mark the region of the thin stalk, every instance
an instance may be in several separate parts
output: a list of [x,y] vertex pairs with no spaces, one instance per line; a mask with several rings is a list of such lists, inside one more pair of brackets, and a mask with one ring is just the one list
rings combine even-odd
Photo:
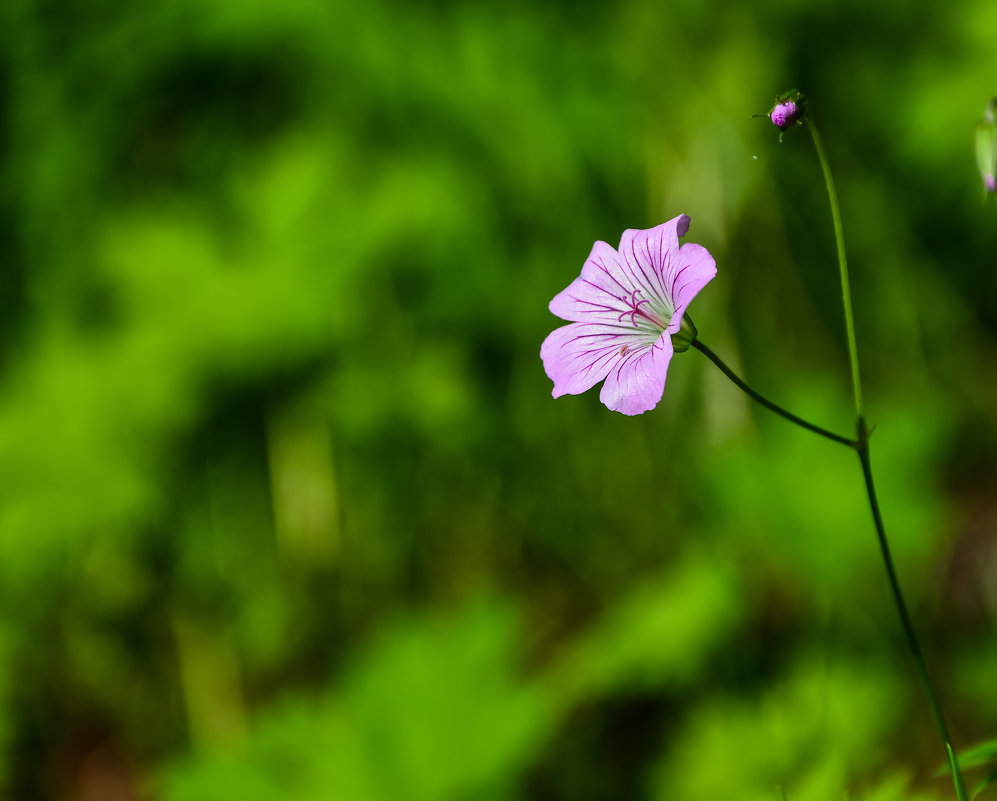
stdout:
[[857,417],[861,419],[863,415],[862,393],[849,279],[840,211],[835,186],[822,140],[811,114],[807,119],[806,126],[809,130],[820,162],[829,198],[838,258],[846,331],[854,397]]
[[869,432],[864,418],[861,384],[849,279],[840,211],[832,174],[823,143],[813,118],[810,114],[806,121],[820,162],[828,193],[838,258],[847,341],[857,419],[858,440],[856,444],[882,556],[897,609],[919,680],[927,697],[934,720],[945,749],[959,801],[969,801],[944,716],[931,683],[919,644],[910,619],[893,562],[874,486],[869,447]]
[[854,449],[858,448],[859,442],[836,434],[806,421],[770,401],[752,389],[739,377],[710,349],[696,338],[690,345],[702,353],[716,365],[734,384],[761,405],[797,425],[821,436]]
[[934,721],[943,743],[952,774],[958,801],[967,801],[968,797],[958,764],[947,725],[928,673],[927,668],[905,602],[894,565],[875,491],[869,445],[869,435],[864,420],[859,418],[859,446],[857,450],[861,464],[870,506],[884,563],[892,592],[918,678],[927,697]]

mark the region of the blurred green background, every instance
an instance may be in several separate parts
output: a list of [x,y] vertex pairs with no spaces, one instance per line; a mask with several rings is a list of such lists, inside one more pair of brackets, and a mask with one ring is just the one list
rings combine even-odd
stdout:
[[695,351],[676,357],[658,410],[632,419],[605,410],[596,391],[552,401],[538,346],[557,324],[546,303],[577,275],[593,242],[689,213],[692,240],[712,251],[720,272],[692,307],[702,338],[766,395],[822,425],[847,434],[853,422],[828,202],[808,135],[751,119],[791,85],[810,93],[840,187],[880,497],[900,572],[958,747],[997,735],[997,269],[997,223],[974,168],[973,126],[997,86],[997,7],[990,0],[721,2],[483,3],[4,0],[0,12],[0,779],[5,799],[201,801],[555,801],[745,799],[899,799],[952,797],[948,780],[933,777],[943,758],[892,608],[854,455],[757,409]]

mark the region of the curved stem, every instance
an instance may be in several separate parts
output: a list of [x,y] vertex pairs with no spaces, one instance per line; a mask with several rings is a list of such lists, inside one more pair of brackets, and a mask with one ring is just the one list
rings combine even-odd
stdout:
[[793,423],[826,438],[849,447],[857,449],[859,445],[857,441],[841,436],[808,422],[768,400],[752,389],[741,379],[710,349],[697,339],[690,344],[702,353],[716,365],[734,384],[758,403]]
[[837,195],[830,167],[822,141],[812,115],[808,115],[806,125],[810,132],[822,170],[828,192],[838,258],[849,358],[851,368],[853,391],[857,416],[861,419],[863,415],[862,393],[849,278],[845,252],[843,231]]
[[892,592],[919,680],[927,697],[936,726],[943,742],[959,801],[967,801],[968,797],[958,765],[946,722],[929,677],[920,647],[903,596],[892,558],[874,486],[869,444],[869,434],[864,419],[859,417],[859,443],[858,452],[881,552]]

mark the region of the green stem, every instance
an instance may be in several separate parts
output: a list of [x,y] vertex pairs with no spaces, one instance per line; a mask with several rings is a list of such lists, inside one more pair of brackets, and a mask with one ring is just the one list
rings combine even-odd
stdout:
[[752,389],[739,377],[709,348],[697,339],[692,342],[691,346],[701,352],[717,366],[735,385],[760,404],[791,422],[828,439],[855,449],[860,445],[857,441],[841,436],[808,422],[770,401]]
[[858,439],[856,448],[860,461],[882,556],[897,609],[914,663],[917,674],[928,700],[934,720],[945,749],[959,801],[969,801],[945,720],[930,680],[920,647],[907,610],[893,562],[874,487],[869,445],[869,432],[864,418],[861,383],[847,264],[839,205],[832,175],[823,142],[812,116],[808,115],[806,123],[811,135],[824,177],[828,193],[838,258],[847,341],[857,419]]
[[849,279],[840,212],[835,186],[822,140],[811,114],[807,119],[806,125],[810,132],[820,162],[828,193],[833,223],[839,266],[849,358],[850,363],[855,404],[857,416],[861,419],[863,415],[862,393]]
[[914,663],[918,678],[927,697],[934,721],[943,742],[959,801],[967,801],[968,797],[944,716],[930,680],[926,665],[903,596],[892,558],[874,486],[869,444],[869,434],[864,419],[859,417],[859,445],[857,449],[862,469],[871,510],[883,559],[894,599]]

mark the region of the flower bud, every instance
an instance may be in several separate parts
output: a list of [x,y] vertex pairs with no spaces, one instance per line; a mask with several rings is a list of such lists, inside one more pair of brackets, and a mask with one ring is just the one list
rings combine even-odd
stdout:
[[782,131],[795,124],[801,112],[796,103],[789,101],[788,102],[777,104],[770,113],[769,116],[774,125]]
[[991,98],[985,109],[983,119],[978,122],[976,130],[976,149],[977,165],[986,193],[992,195],[997,191],[997,119],[995,119],[995,110],[997,110],[997,98]]
[[779,139],[781,143],[783,133],[790,128],[804,123],[808,108],[808,104],[804,95],[796,89],[792,89],[777,96],[773,106],[767,114],[763,115],[759,114],[752,115],[756,117],[766,116],[780,131]]

